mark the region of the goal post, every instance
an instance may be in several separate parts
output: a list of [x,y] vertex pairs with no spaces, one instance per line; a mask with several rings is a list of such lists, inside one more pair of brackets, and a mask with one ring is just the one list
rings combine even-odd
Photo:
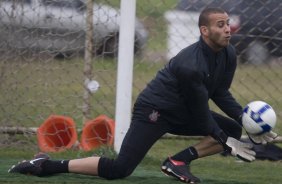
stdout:
[[114,148],[116,152],[119,152],[122,142],[127,131],[129,127],[131,116],[132,90],[133,72],[134,50],[134,35],[136,4],[136,0],[121,0],[120,8],[121,14],[120,27],[119,40],[118,59],[117,82],[116,100],[115,121],[116,125],[115,126],[115,131]]

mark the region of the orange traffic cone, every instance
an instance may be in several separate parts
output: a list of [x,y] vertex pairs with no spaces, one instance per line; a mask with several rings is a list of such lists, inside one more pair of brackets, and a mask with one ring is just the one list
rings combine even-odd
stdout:
[[37,133],[37,138],[39,147],[41,151],[46,152],[53,152],[62,151],[66,149],[72,148],[73,145],[76,144],[77,138],[77,134],[74,121],[71,118],[63,116],[57,115],[52,115],[47,119],[46,119],[44,123],[38,128]]
[[111,119],[105,115],[101,115],[96,118],[96,119],[86,122],[83,128],[81,138],[81,147],[86,151],[88,151],[92,149],[97,148],[102,145],[106,145],[110,146],[113,144],[114,136],[114,128],[115,128],[114,124],[114,120]]

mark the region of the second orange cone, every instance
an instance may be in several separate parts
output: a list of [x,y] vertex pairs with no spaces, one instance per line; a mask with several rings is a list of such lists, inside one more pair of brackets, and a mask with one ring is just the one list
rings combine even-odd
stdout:
[[110,146],[113,144],[114,138],[114,129],[115,127],[114,120],[110,118],[105,115],[101,115],[96,118],[87,122],[86,123],[83,128],[81,138],[81,147],[86,151],[88,151],[92,149],[97,148],[102,145],[106,145]]

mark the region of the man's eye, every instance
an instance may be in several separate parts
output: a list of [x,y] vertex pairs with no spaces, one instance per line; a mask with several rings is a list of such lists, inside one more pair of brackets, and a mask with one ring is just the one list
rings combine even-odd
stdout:
[[224,26],[224,25],[225,24],[222,23],[218,24],[218,28],[219,26],[220,28]]

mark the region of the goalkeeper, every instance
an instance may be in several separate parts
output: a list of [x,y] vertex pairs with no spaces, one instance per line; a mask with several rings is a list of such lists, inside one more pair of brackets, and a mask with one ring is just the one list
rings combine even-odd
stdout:
[[[228,43],[231,37],[228,14],[223,10],[219,8],[207,8],[200,13],[199,20],[199,27],[201,35],[199,41],[185,48],[168,62],[165,67],[159,71],[155,77],[140,94],[134,106],[131,125],[124,139],[118,156],[114,159],[96,156],[78,159],[68,160],[52,160],[44,154],[38,155],[35,159],[22,162],[12,167],[8,172],[45,176],[60,173],[76,173],[103,177],[109,179],[117,179],[129,176],[134,170],[144,157],[153,144],[166,133],[191,136],[194,135],[201,135],[205,137],[198,143],[184,149],[180,149],[178,153],[165,159],[160,169],[165,173],[182,181],[188,183],[199,183],[200,179],[191,173],[189,166],[193,160],[226,151],[239,158],[245,161],[250,162],[255,160],[255,152],[251,150],[251,145],[239,141],[242,131],[242,125],[241,121],[242,107],[238,104],[229,91],[236,67],[236,57],[234,47]],[[259,136],[251,135],[250,138],[257,143],[268,142],[272,141],[277,135],[272,132]],[[211,111],[208,104],[209,99],[213,100],[218,107],[229,117],[224,116]]]

